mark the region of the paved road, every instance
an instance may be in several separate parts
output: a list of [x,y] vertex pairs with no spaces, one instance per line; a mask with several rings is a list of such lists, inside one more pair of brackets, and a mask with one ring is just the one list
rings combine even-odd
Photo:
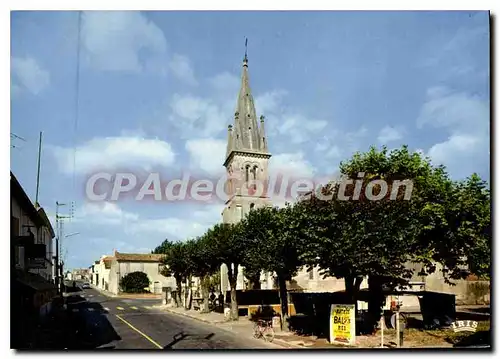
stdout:
[[85,289],[80,296],[74,296],[68,299],[68,307],[73,315],[73,319],[78,326],[83,341],[92,342],[93,347],[116,349],[142,349],[159,350],[182,349],[275,349],[280,347],[249,337],[245,338],[214,326],[196,320],[165,312],[153,307],[156,304],[160,304],[160,300],[150,299],[124,299],[107,297],[92,289]]

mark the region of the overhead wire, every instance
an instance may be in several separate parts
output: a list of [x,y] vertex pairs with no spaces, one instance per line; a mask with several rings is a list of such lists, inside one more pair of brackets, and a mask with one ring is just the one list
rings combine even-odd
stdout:
[[79,113],[80,91],[80,62],[81,40],[81,11],[78,11],[77,37],[76,67],[75,90],[75,103],[74,126],[73,151],[73,193],[76,197],[76,162],[77,152],[78,130]]

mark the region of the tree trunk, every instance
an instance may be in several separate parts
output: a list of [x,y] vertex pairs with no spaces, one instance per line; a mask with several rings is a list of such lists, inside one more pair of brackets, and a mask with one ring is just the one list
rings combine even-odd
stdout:
[[356,304],[360,286],[362,282],[363,278],[362,277],[346,276],[344,279],[345,283],[346,293],[351,304]]
[[261,285],[260,280],[257,280],[252,282],[252,285],[251,289],[254,290],[259,290],[261,289]]
[[375,332],[379,321],[383,313],[383,307],[385,303],[385,297],[382,290],[382,281],[380,277],[374,276],[370,276],[368,279],[369,294],[368,311],[368,318],[367,329],[373,333]]
[[278,275],[278,281],[279,291],[281,310],[281,329],[284,331],[289,331],[289,322],[288,305],[288,301],[286,284],[286,280],[284,276],[279,274]]
[[238,306],[236,293],[236,289],[238,269],[238,265],[234,263],[234,272],[230,264],[228,267],[228,276],[230,287],[231,308],[230,315],[231,320],[235,320],[233,321],[239,320]]
[[187,278],[186,281],[185,300],[185,309],[188,310],[190,309],[191,305],[191,291],[190,278]]
[[[344,278],[345,280],[346,291],[350,304],[354,304],[354,310],[355,322],[357,317],[358,312],[357,301],[359,291],[361,283],[362,283],[363,277],[362,277],[349,276]],[[356,329],[356,335],[358,335],[358,329]]]
[[248,278],[250,285],[250,289],[253,290],[260,290],[261,288],[260,277],[260,273],[259,275],[253,276],[249,278]]
[[182,280],[180,277],[176,277],[176,283],[177,291],[175,299],[175,303],[178,308],[182,306],[182,299],[181,301],[182,295],[182,291],[181,284]]
[[209,294],[210,289],[209,287],[210,281],[210,277],[208,276],[204,276],[201,281],[201,288],[203,300],[203,307],[201,311],[201,313],[208,313],[210,312],[209,305],[209,298],[210,292]]

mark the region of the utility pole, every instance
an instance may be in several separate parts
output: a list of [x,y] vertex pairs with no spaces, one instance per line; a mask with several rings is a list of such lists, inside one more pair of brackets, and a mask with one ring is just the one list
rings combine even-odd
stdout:
[[42,132],[40,132],[39,141],[38,160],[37,173],[36,184],[36,188],[35,205],[38,209],[39,205],[38,199],[39,197],[39,191],[40,173],[41,159],[42,139]]
[[56,243],[55,270],[56,276],[55,276],[58,293],[62,294],[61,288],[63,283],[62,272],[63,264],[61,260],[61,244],[63,236],[63,220],[67,219],[72,217],[72,210],[70,216],[59,215],[59,207],[67,205],[66,203],[61,203],[56,201]]

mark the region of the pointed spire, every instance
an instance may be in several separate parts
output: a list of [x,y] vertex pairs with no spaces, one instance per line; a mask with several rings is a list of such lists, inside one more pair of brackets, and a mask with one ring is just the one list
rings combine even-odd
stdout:
[[245,47],[245,54],[243,62],[243,68],[241,81],[241,85],[236,108],[235,124],[234,133],[237,137],[236,146],[241,146],[241,149],[259,150],[260,137],[259,130],[254,102],[249,83],[247,47],[247,40],[246,38]]
[[264,117],[261,115],[259,127],[253,96],[250,88],[248,70],[248,60],[247,47],[248,41],[246,38],[245,43],[245,53],[243,61],[241,80],[241,85],[237,101],[236,108],[234,115],[234,126],[229,126],[228,131],[228,138],[226,158],[223,166],[226,166],[233,152],[249,152],[253,153],[257,152],[270,157],[267,147],[267,142],[265,137],[264,124]]

